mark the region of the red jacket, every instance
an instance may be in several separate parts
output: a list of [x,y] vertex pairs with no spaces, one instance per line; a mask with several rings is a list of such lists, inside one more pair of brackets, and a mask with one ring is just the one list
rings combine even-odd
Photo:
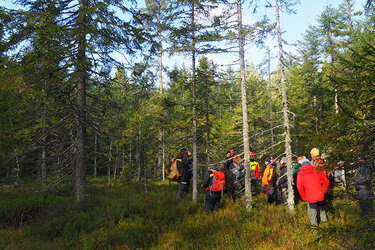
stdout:
[[328,188],[329,182],[327,178],[324,173],[315,169],[315,167],[307,163],[301,166],[302,167],[298,173],[297,178],[297,187],[299,192],[302,199],[310,203],[313,203],[324,200],[324,195]]

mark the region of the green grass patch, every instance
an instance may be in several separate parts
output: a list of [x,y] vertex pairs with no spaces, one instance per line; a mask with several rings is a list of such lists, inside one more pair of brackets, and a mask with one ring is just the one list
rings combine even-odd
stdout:
[[[176,183],[169,186],[167,182],[151,182],[148,187],[148,191],[146,195],[143,185],[117,183],[112,188],[108,188],[105,178],[89,179],[87,197],[80,203],[74,202],[74,195],[62,196],[52,194],[43,196],[12,190],[1,190],[0,210],[2,226],[0,232],[0,249],[126,249],[164,249],[168,248],[195,249],[209,249],[213,248],[226,249],[287,249],[352,248],[371,249],[374,241],[374,218],[365,219],[360,216],[357,204],[345,196],[338,195],[339,199],[334,201],[335,213],[329,214],[330,224],[325,227],[311,227],[307,216],[306,203],[302,202],[296,207],[294,216],[289,214],[287,207],[283,206],[268,205],[266,196],[262,194],[254,197],[254,204],[252,212],[247,212],[242,200],[235,204],[226,196],[222,199],[222,209],[217,213],[206,214],[202,212],[204,197],[201,191],[198,204],[191,202],[191,193],[182,201],[175,201]],[[20,224],[21,217],[28,215],[27,219]]]

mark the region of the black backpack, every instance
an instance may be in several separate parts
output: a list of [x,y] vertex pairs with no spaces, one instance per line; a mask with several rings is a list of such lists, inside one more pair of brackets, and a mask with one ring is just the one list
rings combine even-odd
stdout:
[[370,185],[372,176],[372,173],[369,167],[367,166],[361,166],[357,171],[355,178],[354,185],[358,190],[358,186]]

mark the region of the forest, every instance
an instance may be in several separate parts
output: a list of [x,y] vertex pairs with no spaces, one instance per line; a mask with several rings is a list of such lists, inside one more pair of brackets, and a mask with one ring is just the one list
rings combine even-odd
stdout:
[[[284,37],[283,17],[295,14],[307,1],[291,0],[256,1],[232,0],[127,0],[18,0],[0,7],[0,249],[125,249],[151,248],[258,249],[274,248],[285,249],[374,249],[375,225],[374,206],[369,216],[362,215],[354,182],[359,166],[358,155],[365,159],[375,173],[375,5],[373,1],[342,0],[338,5],[326,5],[316,19],[316,25],[310,25],[299,42],[291,45]],[[310,158],[311,148],[318,148],[326,158],[325,172],[339,168],[345,170],[345,182],[334,186],[333,210],[327,212],[329,223],[322,226],[310,225],[305,202],[294,203],[292,157],[303,156]],[[201,187],[208,164],[214,164],[222,171],[226,163],[226,152],[234,148],[244,167],[244,182],[241,198],[234,203],[225,193],[221,200],[220,210],[215,213],[203,213],[205,192]],[[285,158],[288,191],[286,204],[268,204],[266,194],[251,192],[250,153],[254,154],[260,168],[264,170],[266,157]],[[179,183],[168,181],[164,170],[183,148],[191,151],[192,177],[189,191],[181,201],[175,198]],[[262,56],[256,64],[249,61],[247,52],[258,51]],[[171,65],[165,58],[176,58],[182,63]],[[374,196],[375,182],[372,178],[370,196]],[[215,57],[229,58],[226,63],[215,61]],[[258,18],[266,9],[274,14]],[[247,19],[248,15],[253,16],[251,24]]]

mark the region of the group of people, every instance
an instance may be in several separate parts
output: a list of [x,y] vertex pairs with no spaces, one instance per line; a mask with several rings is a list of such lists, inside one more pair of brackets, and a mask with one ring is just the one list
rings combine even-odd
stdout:
[[[333,198],[334,176],[327,168],[327,163],[324,154],[320,155],[319,149],[313,148],[310,152],[310,160],[303,156],[292,156],[294,203],[295,204],[302,200],[307,202],[307,209],[311,224],[316,225],[328,222],[326,211],[333,211]],[[285,156],[280,160],[275,157],[266,158],[262,170],[255,158],[255,154],[250,151],[250,165],[251,191],[253,195],[263,192],[267,195],[268,203],[287,204],[288,194],[287,160]],[[202,186],[205,190],[205,200],[204,211],[218,211],[223,191],[235,202],[243,193],[245,182],[244,183],[245,169],[241,158],[232,149],[227,152],[223,168],[223,172],[225,176],[225,187],[220,192],[212,192],[209,188],[215,178],[213,173],[218,170],[214,164],[209,164],[205,173]],[[372,201],[373,199],[371,191],[372,167],[366,160],[363,155],[359,155],[357,161],[360,166],[357,172],[354,184],[358,194],[359,204],[365,215],[369,215],[372,210]],[[191,153],[183,148],[177,157],[181,159],[178,163],[179,170],[182,174],[179,183],[176,199],[181,199],[188,190],[192,173],[192,160]],[[261,182],[259,186],[259,179]]]

